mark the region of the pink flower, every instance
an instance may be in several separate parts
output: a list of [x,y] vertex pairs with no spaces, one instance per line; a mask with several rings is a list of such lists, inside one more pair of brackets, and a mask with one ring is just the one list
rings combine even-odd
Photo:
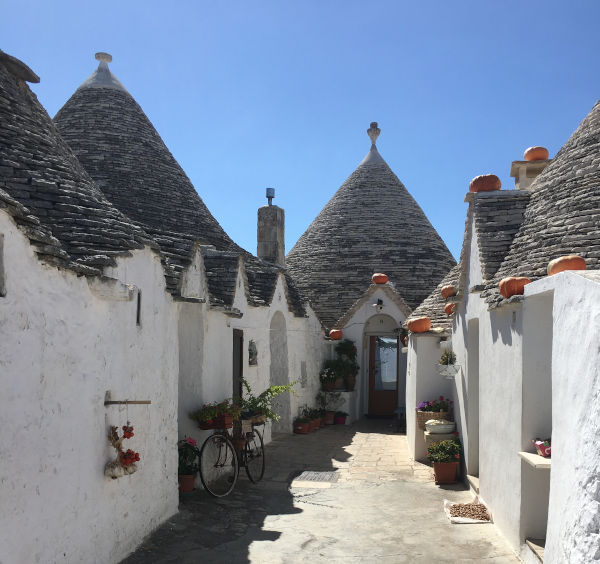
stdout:
[[187,437],[186,440],[186,442],[192,446],[196,447],[197,445],[197,441],[191,437]]

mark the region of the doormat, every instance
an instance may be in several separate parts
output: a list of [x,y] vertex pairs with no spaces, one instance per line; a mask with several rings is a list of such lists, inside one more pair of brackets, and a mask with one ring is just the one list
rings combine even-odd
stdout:
[[327,488],[331,487],[331,484],[337,482],[339,478],[339,473],[336,471],[304,471],[292,481],[290,487],[294,488],[298,487],[319,488]]

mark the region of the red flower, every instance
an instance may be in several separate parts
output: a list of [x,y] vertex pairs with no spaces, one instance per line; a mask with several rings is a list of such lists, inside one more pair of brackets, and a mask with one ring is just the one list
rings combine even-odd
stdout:
[[444,399],[443,395],[442,397],[441,395],[439,398],[440,401],[443,401]]
[[454,433],[455,436],[458,436],[459,434],[456,430]]
[[461,455],[457,454],[456,453],[455,458],[459,459],[457,458],[460,458],[460,456]]

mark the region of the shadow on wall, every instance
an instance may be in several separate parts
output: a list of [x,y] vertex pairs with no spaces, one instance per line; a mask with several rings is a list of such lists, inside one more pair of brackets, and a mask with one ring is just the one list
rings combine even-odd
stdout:
[[[346,450],[359,430],[357,425],[347,426],[337,425],[323,428],[308,435],[277,435],[266,448],[266,469],[264,479],[257,484],[252,484],[247,478],[243,469],[232,493],[225,498],[213,498],[203,490],[180,496],[180,513],[168,521],[140,546],[123,564],[163,564],[177,562],[250,563],[253,543],[277,540],[282,534],[276,519],[266,522],[269,517],[302,514],[303,489],[294,490],[299,493],[295,498],[289,488],[293,479],[305,470],[329,472],[336,470],[332,461],[346,462],[351,456]],[[393,428],[380,422],[360,422],[377,428],[377,432],[395,434]],[[300,550],[299,546],[289,546],[289,552]],[[266,547],[254,544],[254,549],[264,551]]]

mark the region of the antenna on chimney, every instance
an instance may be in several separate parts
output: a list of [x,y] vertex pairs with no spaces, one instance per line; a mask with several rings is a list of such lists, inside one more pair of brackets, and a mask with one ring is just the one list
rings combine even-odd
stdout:
[[271,206],[272,206],[272,200],[275,196],[275,189],[271,187],[267,187],[269,188],[266,188],[266,196],[268,200],[268,205]]

